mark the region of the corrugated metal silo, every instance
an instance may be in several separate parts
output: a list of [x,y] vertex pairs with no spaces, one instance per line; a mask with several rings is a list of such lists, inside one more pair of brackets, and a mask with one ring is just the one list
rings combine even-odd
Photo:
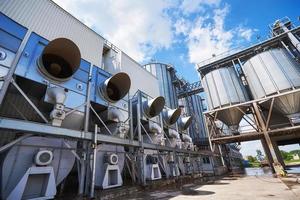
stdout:
[[[258,54],[251,58],[243,64],[242,68],[247,80],[251,91],[254,98],[257,99],[265,97],[295,89],[300,87],[300,69],[299,65],[289,54],[285,49],[279,48],[277,49],[272,49]],[[298,92],[281,96],[276,98],[274,102],[274,108],[282,114],[289,118],[290,120],[295,122],[299,120],[300,114],[300,93]]]
[[[216,69],[206,74],[202,79],[203,86],[206,93],[207,98],[206,98],[209,110],[212,110],[241,103],[245,102],[249,99],[244,87],[241,82],[236,73],[234,67],[228,67]],[[226,124],[233,132],[237,131],[239,123],[243,116],[242,112],[235,108],[230,108],[218,111],[217,118]],[[245,111],[246,107],[243,107],[241,109]]]
[[193,96],[186,97],[179,100],[179,104],[183,106],[184,108],[184,112],[191,116],[193,116],[193,121],[190,127],[189,128],[189,133],[193,140],[195,144],[201,144],[206,141],[207,137],[208,137],[206,132],[205,129],[205,125],[203,115],[203,104],[201,96],[197,95],[191,95]]
[[174,109],[178,107],[178,101],[176,91],[176,89],[172,82],[172,76],[174,76],[176,72],[174,68],[170,65],[162,63],[151,63],[144,66],[145,69],[150,72],[158,78],[159,85],[160,95],[164,96],[164,97],[166,101],[166,106],[167,106]]

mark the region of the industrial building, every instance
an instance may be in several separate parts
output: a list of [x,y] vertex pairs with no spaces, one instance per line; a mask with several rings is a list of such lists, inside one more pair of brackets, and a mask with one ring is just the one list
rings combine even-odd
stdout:
[[0,171],[0,193],[1,199],[52,199],[71,182],[72,187],[76,187],[78,195],[93,197],[97,191],[121,187],[127,183],[143,186],[153,184],[158,180],[177,179],[186,177],[219,175],[239,167],[241,156],[237,145],[232,144],[212,145],[203,112],[202,97],[196,94],[204,91],[201,82],[189,83],[177,77],[175,67],[162,63],[152,63],[142,66],[121,50],[68,13],[52,1],[48,0],[34,1],[2,0],[0,6],[0,105]]
[[[270,25],[270,38],[241,50],[213,57],[198,64],[198,70],[202,79],[192,84],[178,76],[174,66],[164,63],[170,61],[154,62],[141,65],[120,49],[98,34],[50,0],[33,1],[1,0],[0,9],[0,184],[0,199],[52,199],[63,194],[67,187],[73,187],[73,192],[80,196],[93,197],[100,191],[109,191],[129,185],[146,186],[169,180],[180,180],[184,178],[211,177],[241,170],[240,142],[260,139],[274,173],[283,175],[285,166],[277,146],[299,143],[300,114],[300,73],[299,60],[300,54],[299,29],[287,18],[281,19]],[[205,100],[200,93],[205,93]]]

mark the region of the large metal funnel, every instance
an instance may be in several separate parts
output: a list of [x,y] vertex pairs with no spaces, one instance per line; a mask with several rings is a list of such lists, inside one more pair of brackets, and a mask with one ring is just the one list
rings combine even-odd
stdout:
[[116,74],[104,81],[102,85],[100,87],[100,92],[106,100],[113,103],[118,101],[125,97],[127,93],[128,93],[130,89],[131,83],[130,77],[126,73],[122,72]]
[[185,130],[191,125],[192,121],[192,117],[190,116],[186,117],[181,117],[179,120],[179,125],[178,123],[180,130]]
[[175,109],[165,109],[163,112],[163,117],[164,121],[167,125],[171,125],[175,123],[179,118],[181,114],[181,109],[179,108]]
[[66,38],[58,38],[51,41],[44,49],[41,55],[38,60],[38,65],[40,70],[42,74],[51,79],[58,81],[65,81],[71,78],[74,73],[76,72],[80,65],[80,61],[81,57],[80,51],[76,44],[70,40]]
[[287,117],[294,123],[300,123],[300,92],[296,92],[298,93],[294,93],[282,96],[276,98],[274,102],[274,108],[281,113]]
[[[238,132],[238,130],[239,124],[244,114],[239,110],[236,108],[229,108],[224,110],[218,111],[217,116],[217,118],[227,125],[233,133],[234,132]],[[241,107],[239,108],[243,111],[246,111],[247,108],[245,107]]]
[[143,110],[143,112],[146,116],[148,118],[152,118],[158,115],[163,109],[165,105],[165,101],[164,97],[160,96],[148,101],[144,101],[142,106]]

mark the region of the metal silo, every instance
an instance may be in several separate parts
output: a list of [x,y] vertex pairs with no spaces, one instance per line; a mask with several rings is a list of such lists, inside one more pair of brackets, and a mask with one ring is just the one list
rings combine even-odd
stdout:
[[184,108],[184,112],[193,117],[191,126],[189,128],[189,133],[193,140],[195,144],[199,144],[203,142],[208,137],[206,132],[205,129],[203,114],[203,104],[201,96],[197,95],[192,95],[187,97],[186,97],[179,100],[179,104]]
[[[249,99],[244,87],[241,82],[236,73],[234,67],[228,67],[216,69],[206,74],[202,79],[203,86],[206,93],[206,97],[207,103],[209,110],[212,110],[245,102]],[[217,118],[226,124],[234,133],[238,131],[238,126],[244,114],[239,110],[235,108],[229,108],[227,109],[219,110],[217,114]],[[241,107],[240,110],[245,110],[247,107]]]
[[172,84],[173,79],[172,77],[174,76],[176,72],[174,68],[170,65],[169,64],[157,63],[151,63],[144,66],[145,69],[157,77],[159,84],[160,95],[164,96],[166,102],[166,106],[173,109],[178,107],[178,101],[176,91],[176,89],[173,83]]
[[[289,54],[285,49],[279,48],[271,49],[267,51],[262,52],[254,56],[244,63],[242,67],[247,80],[251,91],[254,98],[258,99],[276,94],[282,93],[291,90],[295,89],[300,87],[300,70],[299,65]],[[292,122],[296,123],[299,122],[300,110],[300,92],[296,93],[293,93],[277,97],[274,101],[274,108],[282,114],[289,118]],[[267,101],[264,105],[268,104]]]

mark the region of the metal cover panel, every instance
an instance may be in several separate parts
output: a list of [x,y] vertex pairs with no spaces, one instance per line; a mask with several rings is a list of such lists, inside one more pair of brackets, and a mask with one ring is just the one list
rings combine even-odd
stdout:
[[6,32],[11,34],[13,36],[17,38],[22,40],[24,37],[27,31],[27,29],[14,21],[2,13],[0,12],[0,22],[1,29],[5,30]]
[[20,24],[35,32],[48,40],[52,40],[59,37],[65,37],[70,39],[76,43],[79,47],[81,52],[82,58],[97,65],[101,66],[102,52],[103,47],[104,39],[71,15],[64,10],[53,2],[49,0],[38,0],[40,1],[32,0],[21,1],[19,0],[1,0],[0,11]]
[[108,78],[112,75],[96,66],[93,66],[92,74],[91,89],[91,101],[92,101],[99,104],[103,105],[107,105],[107,103],[101,96],[100,98],[99,92],[99,88],[101,84],[102,83]]

